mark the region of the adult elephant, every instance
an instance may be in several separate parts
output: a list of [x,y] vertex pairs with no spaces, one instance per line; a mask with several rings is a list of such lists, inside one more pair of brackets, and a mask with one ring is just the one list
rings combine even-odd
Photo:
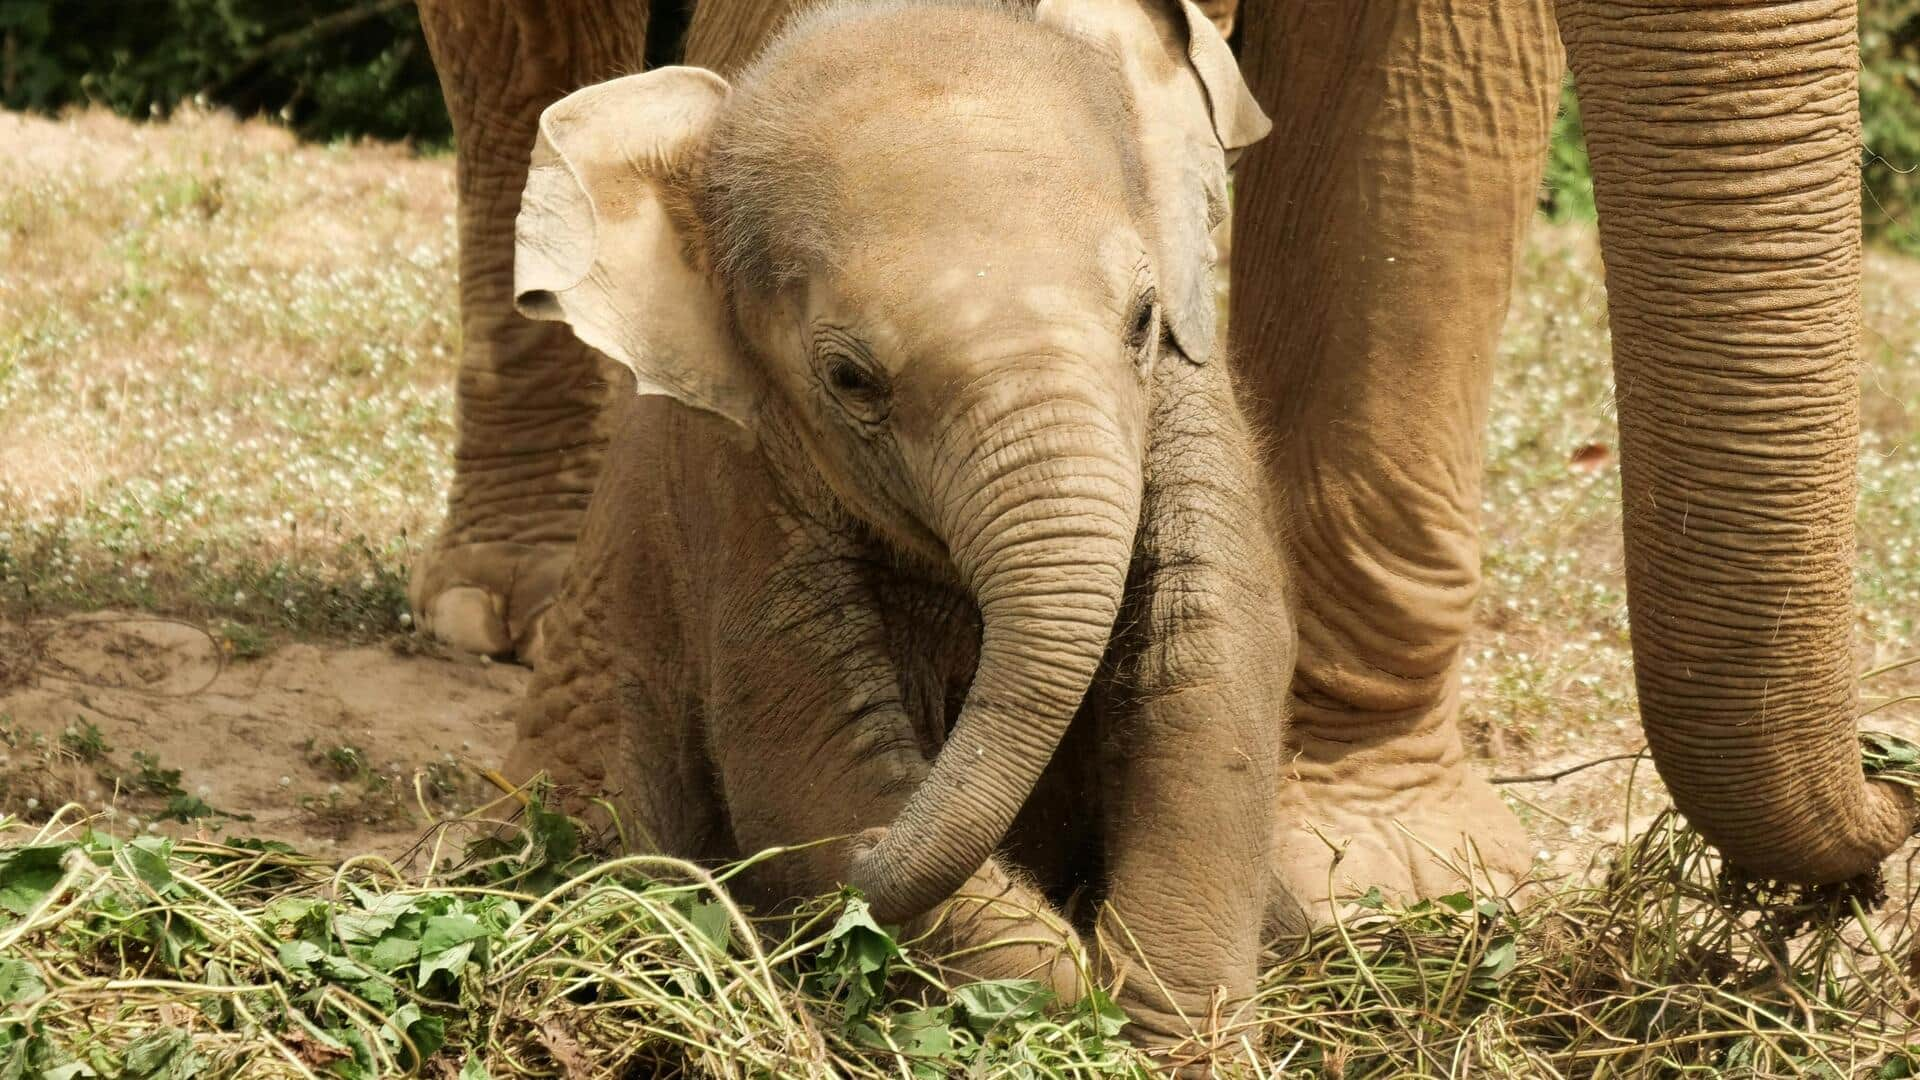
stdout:
[[[1296,678],[1296,781],[1287,785],[1278,863],[1286,893],[1313,911],[1333,884],[1420,894],[1459,887],[1436,856],[1472,844],[1494,870],[1521,873],[1528,851],[1521,827],[1465,762],[1459,726],[1461,652],[1480,578],[1478,517],[1489,375],[1563,69],[1572,62],[1593,159],[1614,339],[1634,660],[1650,745],[1680,808],[1733,861],[1750,871],[1801,882],[1832,882],[1869,871],[1911,832],[1917,810],[1906,791],[1864,778],[1854,737],[1850,628],[1857,417],[1858,213],[1857,44],[1853,0],[1750,4],[1678,0],[1263,0],[1239,11],[1240,62],[1275,131],[1240,164],[1231,321],[1236,357],[1272,439],[1271,481],[1292,506],[1301,649]],[[456,474],[442,540],[415,577],[414,604],[433,632],[481,652],[537,654],[540,623],[599,468],[595,415],[611,374],[560,325],[523,321],[511,308],[512,230],[539,111],[570,89],[635,69],[648,50],[649,10],[642,0],[421,0],[422,16],[458,134],[463,323]],[[735,73],[792,7],[792,0],[700,0],[683,43],[687,62]],[[1208,12],[1230,26],[1230,2]]]

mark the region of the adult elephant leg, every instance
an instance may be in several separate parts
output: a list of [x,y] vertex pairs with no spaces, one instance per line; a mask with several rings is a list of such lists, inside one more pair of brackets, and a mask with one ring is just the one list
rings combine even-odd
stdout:
[[802,5],[799,0],[700,0],[695,6],[686,41],[686,63],[712,69],[729,78],[737,75],[793,11]]
[[597,417],[615,368],[557,323],[528,321],[512,305],[513,230],[539,113],[571,89],[635,69],[645,53],[646,0],[485,1],[421,0],[420,15],[456,132],[462,350],[457,380],[455,469],[439,539],[414,570],[409,597],[424,629],[460,648],[495,655],[538,653],[541,624],[576,539],[599,469],[605,438]]
[[[1391,894],[1452,892],[1463,883],[1426,849],[1452,856],[1472,846],[1493,871],[1517,875],[1528,865],[1525,833],[1491,789],[1467,767],[1459,727],[1461,653],[1479,583],[1479,513],[1490,366],[1537,185],[1563,63],[1546,0],[1317,0],[1250,5],[1243,13],[1242,65],[1275,130],[1241,165],[1232,256],[1232,336],[1262,424],[1273,442],[1271,482],[1292,513],[1288,536],[1295,567],[1299,656],[1294,685],[1294,764],[1282,790],[1278,866],[1283,892],[1305,909],[1274,912],[1280,922],[1325,917],[1330,880],[1336,895],[1377,885]],[[1347,848],[1331,875],[1332,844]]]
[[1561,0],[1559,18],[1576,76],[1594,162],[1619,408],[1628,595],[1639,697],[1651,750],[1680,810],[1729,860],[1748,872],[1819,884],[1870,872],[1912,833],[1917,810],[1911,790],[1865,779],[1854,724],[1853,575],[1858,425],[1860,210],[1857,14],[1853,0],[1757,6],[1664,0]]

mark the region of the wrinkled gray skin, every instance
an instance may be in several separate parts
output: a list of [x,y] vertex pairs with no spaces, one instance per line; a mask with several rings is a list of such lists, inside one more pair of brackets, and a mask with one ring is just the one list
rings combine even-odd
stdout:
[[[1594,166],[1615,353],[1629,597],[1640,703],[1657,763],[1682,809],[1736,864],[1797,881],[1836,881],[1870,870],[1913,829],[1910,793],[1863,778],[1853,732],[1852,583],[1859,309],[1857,40],[1853,0],[1758,6],[1697,0],[1249,0],[1239,13],[1240,64],[1276,132],[1248,151],[1236,177],[1232,361],[1244,376],[1272,490],[1286,507],[1300,643],[1275,872],[1276,921],[1325,913],[1327,889],[1428,895],[1461,887],[1435,853],[1476,852],[1497,875],[1523,872],[1532,845],[1492,790],[1468,768],[1460,734],[1461,660],[1479,584],[1479,511],[1489,376],[1563,72],[1577,78]],[[511,302],[512,225],[540,110],[574,88],[638,69],[649,24],[639,0],[423,0],[422,15],[459,136],[463,329],[459,449],[443,539],[413,578],[415,607],[437,635],[494,653],[537,654],[541,627],[601,459],[599,361],[560,326],[516,317]],[[684,45],[690,62],[735,75],[791,9],[791,0],[699,0]]]
[[[578,795],[608,794],[629,837],[651,849],[710,860],[841,836],[757,867],[744,893],[763,908],[856,883],[882,919],[933,928],[968,976],[1048,978],[1068,998],[1082,987],[1064,945],[1086,929],[1106,975],[1129,971],[1120,996],[1143,1043],[1176,1047],[1252,992],[1266,903],[1292,643],[1280,560],[1251,440],[1215,346],[1209,227],[1224,210],[1225,156],[1265,130],[1212,24],[1173,6],[1153,21],[1129,5],[1068,1],[1028,13],[961,2],[834,8],[795,22],[734,88],[705,70],[666,67],[571,94],[544,114],[518,223],[518,303],[629,366],[647,396],[624,398],[574,564],[557,600],[509,774],[551,773]],[[1087,889],[1076,928],[1052,904]]]

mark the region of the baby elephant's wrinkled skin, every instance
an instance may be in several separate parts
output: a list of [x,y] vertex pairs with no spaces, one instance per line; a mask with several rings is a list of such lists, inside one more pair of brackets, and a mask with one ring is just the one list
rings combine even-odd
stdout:
[[1210,229],[1224,208],[1227,157],[1267,129],[1211,23],[1185,3],[1145,9],[1133,0],[1050,0],[1033,11],[947,0],[824,8],[797,20],[734,86],[696,68],[665,68],[577,91],[544,114],[517,231],[516,290],[523,313],[567,322],[581,339],[631,368],[642,394],[625,400],[576,559],[561,592],[510,767],[519,779],[544,770],[578,801],[604,793],[634,846],[710,861],[837,836],[756,866],[740,887],[763,910],[854,883],[882,919],[936,932],[967,977],[1039,977],[1076,996],[1081,980],[1061,946],[1083,932],[1147,1046],[1177,1048],[1223,1020],[1252,992],[1273,871],[1269,863],[1293,644],[1277,540],[1248,431],[1216,343]]

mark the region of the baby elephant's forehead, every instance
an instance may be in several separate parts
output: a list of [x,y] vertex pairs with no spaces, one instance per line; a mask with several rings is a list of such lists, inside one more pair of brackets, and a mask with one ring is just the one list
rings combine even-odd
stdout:
[[819,146],[820,164],[835,180],[844,211],[861,216],[901,213],[957,221],[978,213],[1004,225],[1018,218],[1033,226],[1054,217],[1067,224],[1080,217],[1125,214],[1128,175],[1110,132],[1090,128],[1086,117],[1045,105],[971,96],[951,96],[913,109],[881,109],[844,125],[836,138]]
[[718,138],[710,178],[731,266],[767,266],[774,278],[789,278],[800,266],[846,268],[883,251],[897,268],[908,244],[957,255],[1021,241],[1065,249],[1082,262],[1107,232],[1144,226],[1131,115],[1116,72],[1084,45],[1051,29],[985,9],[917,9],[913,18],[880,15],[824,25],[790,39],[744,80]]
[[849,307],[839,314],[858,325],[882,356],[905,357],[939,350],[942,343],[995,337],[1017,326],[1057,325],[1062,319],[1089,319],[1103,327],[1124,313],[1121,308],[1149,279],[1140,237],[1128,227],[1091,230],[1083,242],[1061,244],[1034,237],[1011,237],[1001,243],[972,243],[905,237],[877,244],[861,252],[826,282],[831,294]]

